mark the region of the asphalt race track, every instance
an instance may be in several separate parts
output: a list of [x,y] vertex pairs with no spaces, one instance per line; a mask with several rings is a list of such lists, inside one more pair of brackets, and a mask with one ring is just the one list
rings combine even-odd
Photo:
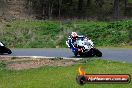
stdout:
[[[76,59],[70,49],[62,48],[58,49],[50,48],[44,49],[46,48],[42,49],[44,48],[40,49],[11,49],[13,53],[10,55],[8,56],[40,56],[55,57],[70,57],[70,58],[74,57]],[[100,58],[107,59],[118,61],[132,62],[132,49],[117,49],[119,48],[112,49],[106,48],[105,48],[98,49],[103,53],[103,57]]]

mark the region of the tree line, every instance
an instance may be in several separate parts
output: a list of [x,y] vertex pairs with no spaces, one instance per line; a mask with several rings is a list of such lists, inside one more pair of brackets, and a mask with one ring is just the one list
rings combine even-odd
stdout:
[[[39,19],[51,19],[56,18],[54,19],[71,18],[75,18],[84,19],[88,18],[95,19],[109,19],[113,18],[114,19],[118,19],[125,16],[128,16],[127,13],[132,14],[132,11],[127,10],[127,8],[128,0],[25,0],[26,2],[26,9],[28,9],[28,12],[31,16],[31,14],[35,14],[36,18]],[[4,5],[5,1],[8,1],[6,0],[0,0],[0,6]],[[132,9],[131,7],[130,9]],[[130,16],[132,15],[129,15]]]

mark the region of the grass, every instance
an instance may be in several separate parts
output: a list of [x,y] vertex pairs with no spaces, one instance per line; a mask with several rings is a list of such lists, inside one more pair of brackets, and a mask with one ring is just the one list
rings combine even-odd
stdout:
[[16,21],[10,22],[6,24],[0,29],[1,41],[3,41],[8,47],[15,48],[56,48],[61,47],[59,48],[67,47],[65,43],[65,42],[67,39],[68,34],[74,31],[79,32],[77,33],[82,34],[89,37],[94,41],[95,45],[100,46],[115,46],[113,47],[122,46],[131,46],[132,44],[132,22],[131,20],[127,20],[112,22],[105,22],[87,21],[66,21],[62,22],[54,21],[27,21],[19,20],[21,21]]
[[97,59],[92,59],[88,60],[83,60],[78,62],[85,62],[87,63],[83,63],[72,66],[62,67],[55,67],[45,66],[40,68],[34,69],[17,71],[11,70],[7,70],[5,67],[1,66],[0,68],[4,68],[0,70],[0,88],[81,88],[79,87],[84,88],[131,88],[132,84],[132,83],[128,84],[87,84],[83,86],[81,86],[77,84],[75,78],[76,80],[76,74],[77,76],[78,72],[77,70],[80,65],[83,66],[87,66],[86,72],[90,74],[94,73],[95,74],[128,74],[132,75],[132,63],[126,63],[109,61],[105,60]]

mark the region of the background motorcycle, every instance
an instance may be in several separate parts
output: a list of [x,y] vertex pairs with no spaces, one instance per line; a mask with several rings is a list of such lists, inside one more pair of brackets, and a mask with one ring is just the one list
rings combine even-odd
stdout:
[[5,46],[5,43],[4,45],[1,41],[0,44],[0,54],[11,54],[12,52],[10,49]]

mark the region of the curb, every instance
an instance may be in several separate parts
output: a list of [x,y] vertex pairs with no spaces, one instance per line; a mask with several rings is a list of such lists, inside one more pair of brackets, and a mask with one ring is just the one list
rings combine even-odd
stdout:
[[7,58],[5,57],[10,58],[33,58],[38,59],[38,58],[42,59],[46,58],[44,59],[60,59],[73,60],[81,60],[83,58],[73,58],[61,57],[52,57],[40,56],[10,56],[2,55],[4,56],[0,56],[1,57]]

